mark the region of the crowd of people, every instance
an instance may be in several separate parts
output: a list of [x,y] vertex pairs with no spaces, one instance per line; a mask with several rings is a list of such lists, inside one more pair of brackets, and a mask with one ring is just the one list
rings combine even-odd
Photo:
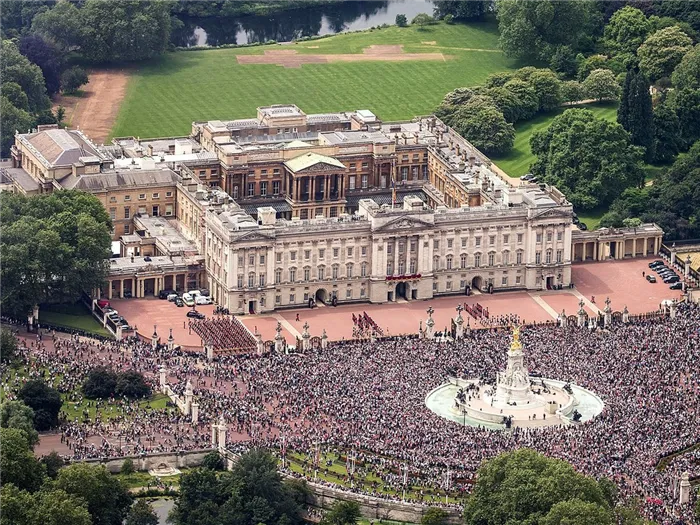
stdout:
[[357,315],[353,313],[352,315],[353,327],[353,338],[360,338],[372,336],[376,337],[380,337],[384,335],[384,331],[374,320],[370,315],[363,311],[362,313]]
[[[447,469],[452,473],[452,490],[468,491],[480,463],[502,452],[525,446],[567,461],[583,473],[616,481],[624,498],[640,498],[645,515],[663,525],[690,522],[691,506],[678,504],[678,481],[683,471],[700,477],[697,454],[681,454],[669,460],[663,469],[655,468],[661,458],[700,443],[700,307],[680,303],[674,316],[639,318],[628,324],[616,323],[604,330],[550,324],[523,328],[521,336],[530,373],[575,383],[600,395],[606,406],[599,416],[584,424],[538,428],[516,427],[506,432],[464,426],[436,415],[425,406],[425,396],[453,373],[466,378],[480,377],[493,383],[497,371],[504,368],[511,331],[498,328],[472,330],[465,340],[453,342],[400,337],[379,339],[370,345],[365,341],[341,341],[303,354],[254,356],[255,352],[221,356],[209,363],[202,354],[187,354],[133,340],[120,343],[77,338],[46,337],[41,341],[29,339],[30,375],[56,378],[59,388],[75,397],[85,373],[96,365],[138,369],[155,382],[161,365],[167,369],[168,383],[179,393],[189,379],[199,404],[199,424],[193,425],[174,409],[149,409],[136,403],[116,400],[110,405],[116,412],[112,418],[87,419],[74,416],[61,428],[61,439],[70,445],[67,454],[75,459],[149,452],[205,448],[211,444],[211,424],[222,416],[228,424],[228,441],[232,444],[261,445],[310,453],[319,442],[325,451],[356,449],[358,463],[378,474],[384,486],[362,490],[381,497],[389,497],[383,487],[401,488],[405,468],[412,483],[439,488],[443,485]],[[220,335],[231,326],[208,321],[193,321]],[[18,387],[17,375],[2,385],[9,393]]]
[[248,352],[253,351],[256,347],[256,342],[254,338],[242,323],[235,316],[221,316],[223,317],[189,320],[189,327],[190,331],[194,331],[202,340],[204,344],[211,344],[216,352]]

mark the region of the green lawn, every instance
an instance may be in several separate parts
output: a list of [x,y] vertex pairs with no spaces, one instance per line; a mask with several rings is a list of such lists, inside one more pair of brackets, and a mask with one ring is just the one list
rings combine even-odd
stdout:
[[[68,395],[63,395],[64,402],[61,409],[66,414],[66,418],[71,421],[77,418],[82,419],[86,409],[90,421],[94,421],[98,415],[102,422],[123,415],[118,403],[113,401],[104,401],[98,413],[94,401],[84,399],[79,403],[70,401]],[[156,393],[151,398],[140,401],[139,406],[147,411],[152,410],[152,411],[165,409],[169,399],[167,395]]]
[[[530,138],[535,131],[546,129],[555,117],[571,107],[565,107],[556,111],[515,124],[516,134],[514,146],[506,155],[491,157],[496,165],[512,177],[519,177],[527,173],[535,158],[530,149]],[[616,119],[617,104],[588,104],[575,107],[583,107],[594,112],[596,116],[612,121]]]
[[600,221],[603,215],[608,211],[607,208],[597,208],[592,210],[586,211],[577,211],[577,214],[581,222],[585,223],[589,230],[593,230],[599,228]]
[[[418,115],[431,113],[446,93],[458,87],[481,84],[489,74],[518,67],[499,51],[497,26],[493,23],[447,25],[442,23],[423,30],[393,27],[367,32],[346,34],[284,46],[278,45],[169,53],[158,61],[139,67],[132,75],[111,136],[134,135],[144,137],[170,136],[189,133],[192,121],[253,117],[257,106],[292,102],[308,113],[363,109],[369,109],[385,120],[408,119]],[[452,57],[442,61],[387,62],[366,62],[307,64],[295,69],[265,64],[239,65],[235,57],[242,54],[263,54],[266,49],[293,49],[300,53],[361,53],[363,49],[374,44],[403,44],[406,53],[441,52]]]
[[69,304],[67,305],[58,305],[42,306],[39,311],[39,317],[40,323],[47,323],[59,326],[92,332],[109,338],[111,335],[89,312],[82,304]]

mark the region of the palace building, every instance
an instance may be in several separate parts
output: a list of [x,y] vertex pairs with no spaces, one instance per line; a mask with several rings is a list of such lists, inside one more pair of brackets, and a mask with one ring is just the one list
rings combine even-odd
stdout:
[[571,261],[657,254],[663,232],[655,224],[617,232],[581,232],[573,223],[573,207],[555,187],[511,180],[493,168],[489,159],[435,116],[385,123],[369,110],[308,115],[294,105],[259,107],[256,118],[225,121],[194,122],[190,136],[152,139],[115,138],[110,146],[97,146],[80,132],[43,127],[30,134],[17,134],[10,165],[3,165],[3,177],[15,190],[33,194],[73,187],[96,194],[109,212],[114,225],[114,239],[120,246],[105,294],[142,296],[168,289],[181,290],[207,286],[217,303],[237,313],[255,313],[318,302],[421,300],[476,289],[485,291],[550,289],[571,284]]

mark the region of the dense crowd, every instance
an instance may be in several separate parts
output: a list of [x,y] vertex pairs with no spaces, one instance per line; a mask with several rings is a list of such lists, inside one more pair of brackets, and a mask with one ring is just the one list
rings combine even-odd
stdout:
[[203,319],[191,320],[189,324],[190,331],[194,331],[202,340],[204,344],[211,344],[216,351],[231,352],[246,352],[253,351],[256,347],[256,341],[250,333],[237,318],[230,316],[219,317]]
[[504,367],[511,332],[501,329],[473,330],[463,342],[442,342],[396,337],[370,343],[353,341],[333,343],[303,355],[222,356],[209,363],[200,355],[157,349],[138,341],[114,343],[72,338],[30,342],[33,375],[47,368],[65,392],[74,392],[88,369],[103,364],[140,370],[154,380],[161,365],[167,367],[169,384],[179,393],[190,379],[200,406],[200,424],[193,426],[173,409],[152,410],[124,401],[112,407],[119,412],[114,418],[84,422],[78,416],[64,425],[62,439],[67,441],[75,458],[207,447],[211,440],[211,424],[222,415],[228,424],[230,442],[268,445],[309,452],[319,443],[326,450],[358,450],[358,465],[380,473],[384,485],[397,489],[403,485],[402,469],[408,469],[412,483],[441,488],[448,468],[453,475],[452,489],[467,490],[481,461],[508,450],[526,446],[569,462],[586,474],[614,479],[625,497],[640,497],[646,514],[661,524],[674,524],[690,515],[690,506],[679,507],[677,493],[680,474],[687,470],[693,478],[700,475],[697,453],[681,455],[669,461],[663,471],[655,468],[660,458],[700,442],[700,366],[700,307],[682,304],[674,317],[640,319],[605,330],[547,325],[527,328],[520,332],[530,373],[577,383],[601,396],[606,406],[601,415],[586,423],[567,427],[523,428],[502,432],[463,426],[440,417],[425,407],[425,395],[445,381],[448,373],[494,381],[496,372]]

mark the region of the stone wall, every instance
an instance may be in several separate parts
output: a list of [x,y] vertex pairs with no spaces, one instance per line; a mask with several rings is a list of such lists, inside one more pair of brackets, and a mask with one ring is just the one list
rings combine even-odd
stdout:
[[[311,493],[308,500],[308,504],[327,510],[331,509],[336,502],[340,500],[358,502],[362,516],[369,519],[379,519],[417,523],[421,522],[422,517],[429,507],[421,505],[388,500],[339,490],[329,487],[308,483]],[[458,525],[462,523],[462,517],[461,510],[453,507],[445,507],[444,509],[448,514],[447,523],[451,525]]]
[[119,458],[107,459],[95,459],[85,460],[86,463],[97,465],[104,465],[110,473],[119,473],[124,462],[128,458],[132,460],[137,471],[147,471],[151,469],[155,469],[163,465],[174,468],[193,468],[201,465],[203,458],[214,449],[206,449],[193,451],[171,452],[133,456],[127,456]]

